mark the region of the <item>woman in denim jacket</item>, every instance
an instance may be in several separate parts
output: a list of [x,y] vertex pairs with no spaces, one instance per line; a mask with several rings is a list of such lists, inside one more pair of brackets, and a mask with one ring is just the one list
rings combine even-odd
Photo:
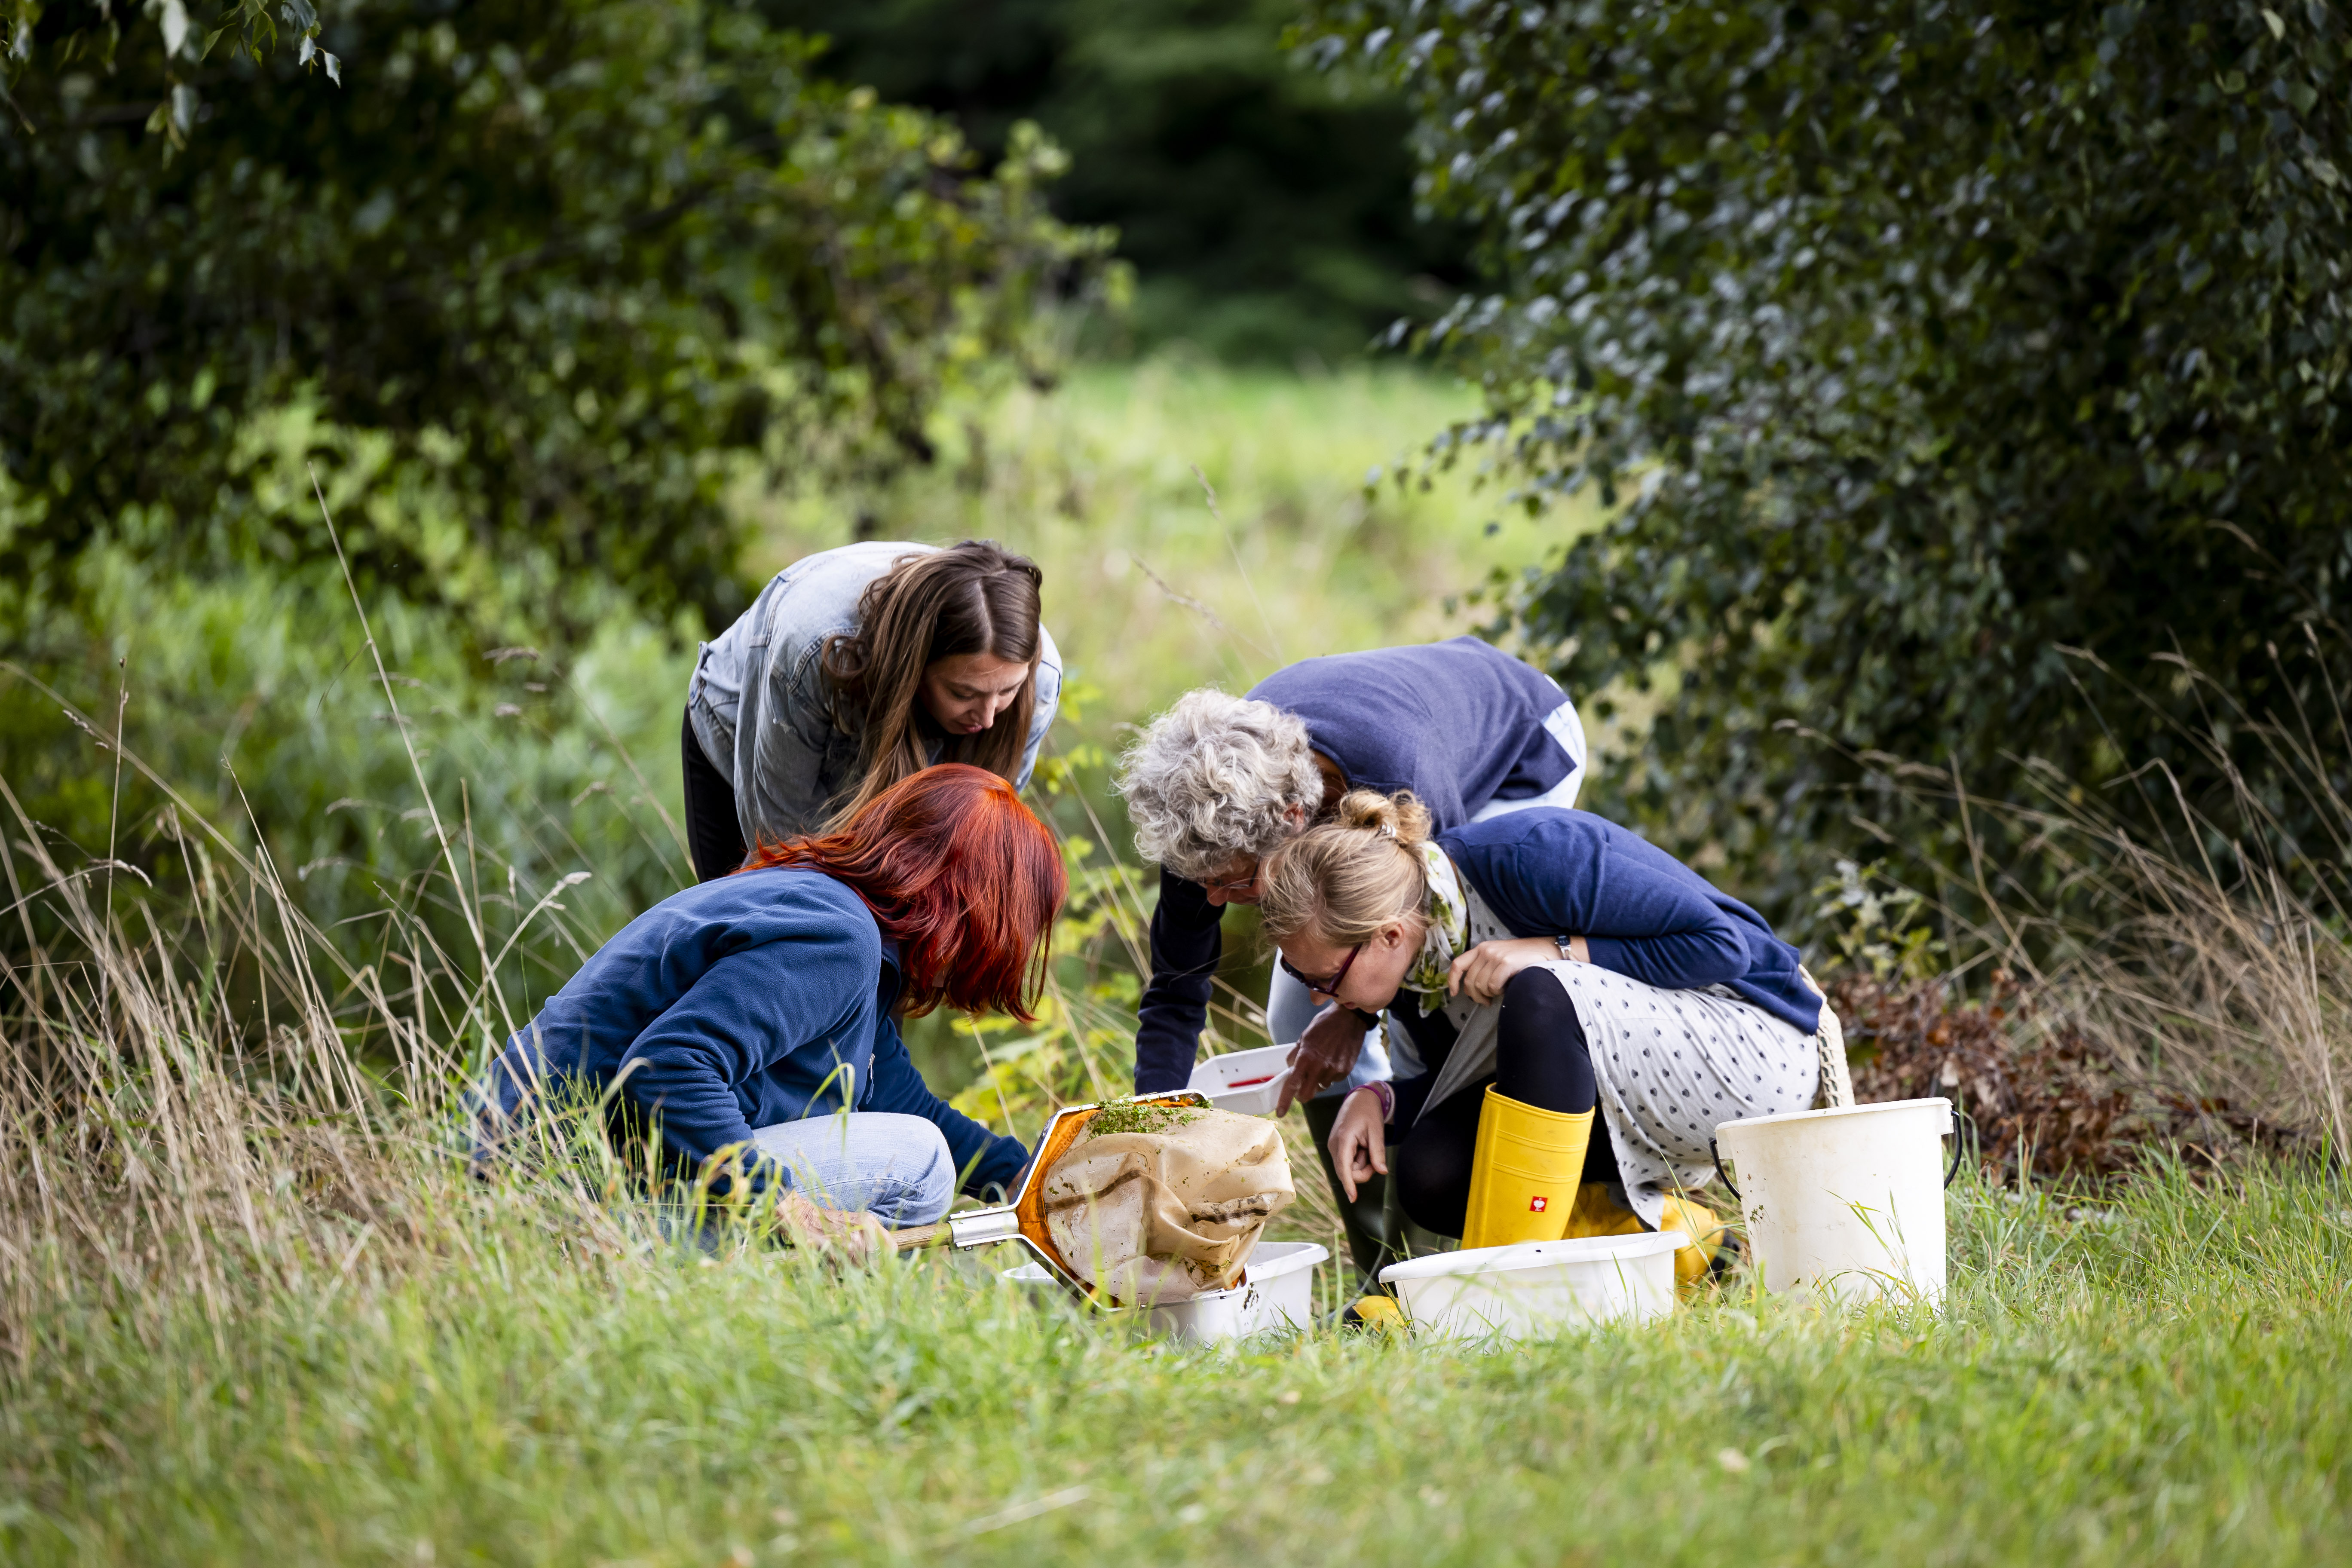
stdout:
[[907,542],[867,542],[806,556],[777,574],[733,626],[702,647],[688,693],[683,738],[687,831],[697,877],[705,881],[735,870],[751,848],[807,833],[841,820],[906,776],[939,762],[971,763],[1024,787],[1057,708],[1062,669],[1056,647],[1039,621],[1041,573],[1034,563],[982,540],[943,548]]

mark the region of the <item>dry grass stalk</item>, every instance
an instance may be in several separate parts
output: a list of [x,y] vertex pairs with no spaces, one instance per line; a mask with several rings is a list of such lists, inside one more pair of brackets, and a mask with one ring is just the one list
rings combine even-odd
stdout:
[[[2352,727],[2339,708],[2324,729],[2300,710],[2282,723],[2218,708],[2207,732],[2180,731],[2231,784],[2225,800],[2199,806],[2158,763],[2141,767],[2102,795],[2032,763],[2041,798],[2024,803],[1987,801],[1950,774],[1875,753],[1860,756],[1885,786],[1946,805],[1959,824],[1968,863],[1957,868],[1915,859],[1906,879],[1936,885],[1951,946],[1967,963],[2015,975],[2031,1004],[2011,1019],[2021,1041],[2039,1049],[2076,1039],[2092,1042],[2139,1102],[2200,1146],[2303,1142],[2341,1151],[2352,1134],[2345,1079],[2352,1067],[2352,914],[2346,878],[2352,862],[2352,801],[2336,784],[2352,749]],[[2275,805],[2230,765],[2231,731],[2267,742],[2278,787],[2295,798],[2334,853],[2300,848]],[[2179,679],[2203,681],[2184,665]]]

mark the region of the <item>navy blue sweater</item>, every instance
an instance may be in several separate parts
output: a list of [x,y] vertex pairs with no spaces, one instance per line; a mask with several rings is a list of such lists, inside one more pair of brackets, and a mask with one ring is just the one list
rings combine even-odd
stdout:
[[[1248,693],[1302,719],[1314,750],[1334,761],[1349,787],[1413,791],[1442,829],[1460,826],[1491,801],[1541,795],[1569,776],[1575,765],[1542,722],[1568,699],[1548,677],[1483,642],[1466,637],[1438,643],[1329,656],[1300,661],[1268,677]],[[1139,1093],[1181,1089],[1189,1080],[1221,953],[1222,907],[1211,904],[1201,886],[1163,870],[1150,928],[1151,976],[1139,1001],[1135,1086]]]
[[1777,938],[1760,915],[1716,889],[1693,869],[1632,832],[1586,812],[1538,806],[1443,833],[1436,839],[1460,873],[1517,937],[1584,936],[1593,963],[1660,988],[1696,989],[1720,984],[1765,1011],[1811,1034],[1818,1027],[1821,1000],[1799,975],[1799,950]]
[[[619,1077],[625,1098],[659,1116],[664,1142],[689,1165],[751,1137],[752,1129],[848,1109],[919,1115],[939,1125],[972,1194],[1012,1186],[1028,1160],[1025,1147],[962,1116],[931,1093],[913,1066],[889,1013],[901,986],[897,952],[856,891],[815,870],[777,868],[727,876],[677,893],[645,912],[603,946],[509,1045],[492,1071],[500,1107],[512,1113],[535,1069],[539,1075],[576,1077],[599,1092]],[[756,1173],[755,1183],[786,1179],[772,1167]]]

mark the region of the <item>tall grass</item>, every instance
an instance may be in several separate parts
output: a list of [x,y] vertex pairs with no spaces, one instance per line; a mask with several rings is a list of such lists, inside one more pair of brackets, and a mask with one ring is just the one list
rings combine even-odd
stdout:
[[[2202,1147],[2291,1145],[2339,1161],[2348,1146],[2347,1081],[2352,1074],[2352,717],[2321,683],[2321,703],[2280,714],[2246,712],[2197,669],[2179,665],[2168,675],[2209,699],[2207,722],[2179,727],[2173,739],[2228,781],[2211,798],[2191,799],[2159,759],[2089,789],[2028,760],[2034,796],[2008,802],[1977,796],[1951,772],[1865,753],[1873,787],[1934,805],[1954,826],[1948,846],[1892,841],[1883,868],[1934,908],[1947,930],[1946,960],[1962,971],[1998,966],[2021,980],[2033,1008],[2016,1024],[2026,1035],[2067,1032],[2091,1044],[2175,1133],[2194,1132]],[[2232,736],[2267,753],[2269,777],[2260,787],[2231,765]],[[2321,841],[2299,843],[2284,824],[2288,799]],[[2065,650],[2089,671],[2115,676],[2090,653]]]
[[[386,826],[430,806],[440,830],[398,837],[365,943],[314,922],[264,832],[182,789],[110,725],[84,715],[100,761],[161,804],[124,816],[144,854],[70,857],[0,779],[10,938],[0,972],[0,1555],[12,1562],[1022,1562],[1086,1560],[1437,1563],[1931,1561],[2252,1562],[2343,1560],[2347,1456],[2347,1198],[2333,1164],[2263,1159],[2193,1169],[2160,1158],[2100,1209],[1966,1179],[1953,1195],[1955,1289],[1945,1309],[1827,1313],[1760,1297],[1738,1276],[1664,1325],[1491,1352],[1319,1331],[1226,1352],[1182,1352],[993,1284],[985,1261],[930,1258],[845,1278],[737,1223],[681,1237],[583,1125],[485,1181],[469,1174],[454,1122],[457,1088],[562,948],[593,943],[559,867],[501,859],[464,778],[417,769],[431,802],[380,791]],[[2154,843],[2054,789],[2007,825],[2066,870],[2056,890],[1990,864],[1958,870],[1981,896],[1975,932],[2167,1086],[2340,1134],[2345,929],[2324,876],[2213,845],[2210,820]],[[1122,1087],[1140,920],[1147,902],[1080,768],[1048,781],[1080,881],[1045,1027],[971,1032],[980,1068],[964,1103],[1026,1136],[1052,1100]],[[1270,618],[1308,614],[1315,585],[1282,580]],[[1181,686],[1195,672],[1147,637],[1153,680]],[[1253,999],[1239,984],[1220,1018],[1239,1044]],[[1052,471],[996,444],[991,475]]]

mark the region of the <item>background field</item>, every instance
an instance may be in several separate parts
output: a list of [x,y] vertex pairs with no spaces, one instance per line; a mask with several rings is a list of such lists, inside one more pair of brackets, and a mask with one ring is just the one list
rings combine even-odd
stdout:
[[[2352,1145],[2352,637],[2336,589],[2352,524],[2351,77],[2340,11],[2230,0],[2053,9],[1741,5],[1428,6],[1414,0],[401,0],[0,6],[0,1563],[2264,1563],[2347,1559],[2344,1148]],[[1737,1271],[1660,1326],[1496,1351],[1316,1329],[1219,1353],[1186,1352],[994,1286],[989,1259],[923,1258],[837,1278],[758,1213],[688,1215],[586,1119],[535,1118],[533,1152],[473,1171],[461,1098],[481,1065],[608,934],[680,886],[678,711],[695,650],[784,561],[853,539],[976,535],[1034,554],[1071,680],[1032,800],[1059,830],[1072,882],[1036,1021],[920,1019],[916,1058],[969,1114],[1031,1137],[1054,1106],[1126,1087],[1149,897],[1109,784],[1130,725],[1202,681],[1239,689],[1290,658],[1492,627],[1575,692],[1597,749],[1587,804],[1690,859],[1801,943],[1843,1016],[1864,1100],[1952,1096],[1982,1132],[1954,1191],[1951,1296],[1840,1315],[1760,1298]],[[1265,956],[1246,911],[1232,915],[1211,1048],[1257,1043]],[[1486,456],[1526,492],[1629,499],[1526,520],[1470,483]],[[1339,1240],[1297,1117],[1288,1235]],[[1412,491],[1364,480],[1409,453],[1459,455],[1465,418],[1494,443]]]
[[[458,1175],[428,1117],[359,1124],[328,1104],[362,1078],[425,1105],[469,1038],[358,977],[328,978],[315,1011],[275,1024],[260,1092],[223,1066],[247,1048],[220,981],[329,950],[268,916],[270,874],[221,842],[197,930],[89,943],[164,1076],[122,1070],[73,1027],[89,972],[45,969],[52,1022],[27,1044],[90,1084],[91,1152],[12,1219],[0,1445],[0,1543],[10,1561],[721,1563],[1087,1561],[1536,1563],[1598,1562],[2256,1563],[2352,1559],[2344,1536],[2347,1208],[2335,1175],[2258,1162],[2229,1175],[2162,1164],[2097,1203],[1963,1180],[1952,1196],[1954,1294],[1942,1314],[1902,1307],[1843,1317],[1757,1298],[1740,1276],[1663,1326],[1491,1352],[1319,1331],[1227,1352],[1182,1352],[995,1287],[984,1263],[928,1259],[845,1279],[750,1236],[681,1246],[608,1167],[475,1185]],[[1304,379],[1168,360],[1084,373],[1051,399],[1021,393],[947,424],[937,473],[874,493],[793,499],[746,491],[770,565],[867,529],[919,539],[989,531],[1045,562],[1076,695],[1056,742],[1071,773],[1046,805],[1072,832],[1091,832],[1121,726],[1200,679],[1241,686],[1283,658],[1453,631],[1471,614],[1446,600],[1550,543],[1464,489],[1366,500],[1362,471],[1460,405],[1449,388],[1393,372]],[[645,630],[583,663],[576,709],[522,689],[522,669],[458,670],[414,732],[480,773],[455,794],[493,843],[491,808],[615,780],[562,811],[606,813],[642,860],[562,929],[584,944],[658,882],[684,648]],[[1063,963],[1063,1014],[1019,1056],[967,1102],[1026,1133],[1054,1088],[1120,1067],[1120,986],[1088,973],[1127,950],[1097,902]],[[274,700],[310,715],[312,755],[383,762],[385,726],[335,725],[355,655],[222,634],[233,655],[273,647]],[[945,1088],[978,1065],[979,1037],[929,1024],[920,1038]],[[502,682],[541,717],[483,721],[467,683]],[[583,838],[548,836],[541,877],[600,864]],[[1312,1178],[1285,1228],[1336,1241]],[[57,896],[96,932],[95,885],[59,869]],[[167,605],[125,600],[146,647],[168,641]],[[205,721],[187,705],[131,718],[165,740]],[[415,813],[395,778],[382,788],[383,845]],[[1049,1035],[1078,1047],[1031,1078]]]

